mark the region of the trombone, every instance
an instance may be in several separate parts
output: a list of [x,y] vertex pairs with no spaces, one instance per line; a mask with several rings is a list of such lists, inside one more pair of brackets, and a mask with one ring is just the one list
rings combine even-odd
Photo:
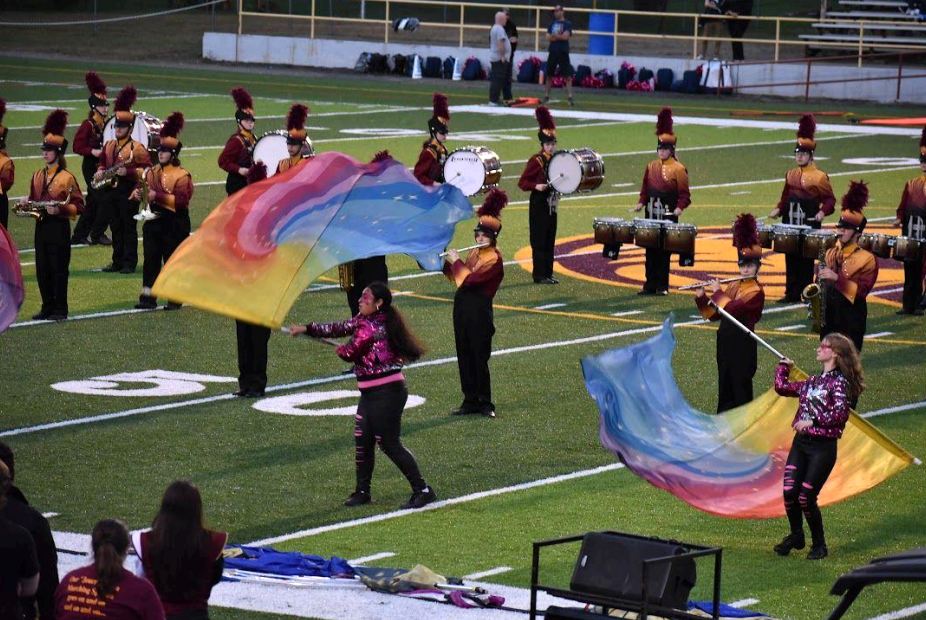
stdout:
[[[745,276],[734,277],[718,280],[716,281],[720,284],[735,282],[750,279],[755,279],[756,275],[751,275]],[[687,290],[709,286],[710,282],[709,281],[678,287],[678,290]]]

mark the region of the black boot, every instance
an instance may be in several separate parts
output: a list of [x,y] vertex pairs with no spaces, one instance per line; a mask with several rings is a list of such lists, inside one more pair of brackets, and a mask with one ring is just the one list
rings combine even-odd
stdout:
[[777,545],[775,545],[774,550],[778,555],[787,556],[792,549],[802,550],[806,545],[805,538],[803,532],[799,533],[800,534],[792,533],[788,535]]
[[409,500],[400,507],[403,509],[416,509],[424,506],[437,500],[436,494],[431,487],[426,486],[420,490],[413,491],[413,492]]
[[344,503],[344,505],[349,507],[367,504],[371,502],[371,496],[369,491],[358,490],[351,494],[348,499]]
[[807,556],[807,560],[819,560],[825,558],[828,554],[828,550],[825,542],[817,544],[812,544],[811,548]]
[[148,310],[157,308],[157,302],[155,297],[148,295],[143,294],[139,296],[139,302],[135,305],[135,309],[141,309]]

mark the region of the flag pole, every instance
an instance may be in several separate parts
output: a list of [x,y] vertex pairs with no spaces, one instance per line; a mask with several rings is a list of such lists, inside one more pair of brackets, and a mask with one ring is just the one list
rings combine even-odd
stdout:
[[[328,338],[318,337],[314,337],[307,335],[309,334],[304,333],[303,336],[307,337],[319,342],[332,346],[337,347],[341,346],[342,343],[335,340]],[[280,328],[280,331],[284,334],[288,335],[292,335],[292,330],[288,327],[285,326]]]
[[717,304],[715,303],[713,299],[709,299],[709,304],[715,308],[722,316],[730,321],[741,330],[750,336],[757,342],[776,355],[780,359],[787,357],[776,349],[762,338],[755,333]]

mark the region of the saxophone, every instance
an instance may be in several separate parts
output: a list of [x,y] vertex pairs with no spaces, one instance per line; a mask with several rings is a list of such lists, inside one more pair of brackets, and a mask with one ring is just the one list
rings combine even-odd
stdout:
[[142,221],[150,221],[158,218],[161,214],[151,210],[148,197],[149,189],[146,171],[142,171],[140,178],[140,191],[139,212],[133,216],[135,220]]
[[811,323],[811,330],[815,333],[820,334],[826,325],[826,299],[827,293],[826,282],[820,279],[819,272],[825,265],[826,244],[822,244],[818,256],[819,262],[817,280],[804,288],[801,294],[801,300],[808,305],[808,318]]
[[355,266],[353,261],[352,261],[338,265],[338,270],[339,284],[342,290],[348,292],[353,288],[354,284]]
[[98,178],[94,177],[91,181],[91,187],[94,189],[101,189],[105,187],[114,188],[118,181],[118,170],[132,161],[132,155],[127,159],[122,161],[102,171],[101,176]]
[[20,217],[34,217],[37,221],[41,221],[47,214],[47,207],[56,207],[61,208],[69,203],[73,192],[73,187],[69,188],[67,196],[61,201],[50,200],[42,201],[29,201],[24,205],[17,203],[12,207],[13,213]]

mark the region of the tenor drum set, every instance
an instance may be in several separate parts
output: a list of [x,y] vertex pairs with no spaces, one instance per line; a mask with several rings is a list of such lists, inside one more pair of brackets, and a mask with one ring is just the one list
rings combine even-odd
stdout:
[[692,224],[645,218],[635,218],[631,221],[618,218],[594,218],[593,225],[595,242],[605,245],[606,248],[631,243],[641,248],[654,249],[679,254],[684,267],[693,265],[697,227]]

